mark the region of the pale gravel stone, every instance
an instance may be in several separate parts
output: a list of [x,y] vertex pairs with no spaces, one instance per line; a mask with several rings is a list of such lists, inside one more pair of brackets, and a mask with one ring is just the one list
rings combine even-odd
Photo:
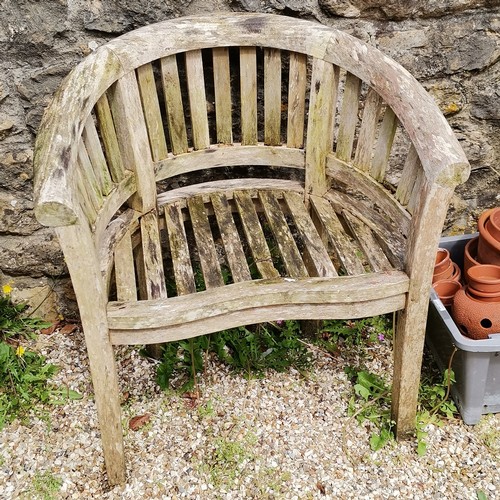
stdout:
[[[265,379],[251,380],[230,373],[228,367],[210,364],[200,384],[201,396],[198,407],[191,408],[185,399],[174,393],[162,393],[154,382],[155,364],[130,348],[118,348],[121,390],[129,396],[123,406],[123,420],[128,468],[128,484],[110,490],[107,486],[86,355],[81,332],[66,336],[57,333],[38,339],[38,349],[61,368],[54,381],[84,394],[84,399],[51,408],[48,422],[34,417],[27,428],[15,422],[0,432],[0,499],[29,497],[33,477],[48,470],[62,482],[57,499],[134,499],[151,498],[174,499],[319,498],[366,499],[442,499],[475,498],[478,490],[484,491],[491,500],[500,490],[499,461],[500,415],[484,417],[478,427],[465,426],[459,419],[428,428],[428,452],[423,458],[416,455],[414,441],[402,442],[373,453],[369,447],[370,429],[353,421],[346,414],[352,387],[342,369],[360,359],[329,358],[315,352],[315,368],[305,380],[294,369],[285,374],[269,373]],[[238,444],[248,454],[234,466],[235,479],[227,482],[210,475],[207,465],[213,455],[218,438]],[[385,343],[373,348],[369,357],[362,360],[370,370],[388,377],[391,367],[390,346]],[[141,431],[128,431],[128,419],[146,413],[152,414],[151,420]],[[203,411],[210,402],[214,414]]]

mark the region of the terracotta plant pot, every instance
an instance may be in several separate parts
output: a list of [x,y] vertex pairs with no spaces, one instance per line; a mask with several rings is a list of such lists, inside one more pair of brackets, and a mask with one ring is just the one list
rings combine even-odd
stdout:
[[[484,212],[480,217],[478,221],[478,229],[480,234],[478,244],[478,252],[477,256],[479,261],[484,264],[500,265],[500,241],[497,240],[491,235],[486,226],[490,219],[490,217],[496,209],[491,209]],[[487,227],[491,227],[489,223]]]
[[453,263],[451,260],[450,255],[448,250],[440,248],[437,253],[435,263],[433,274],[432,282],[434,283],[438,281],[450,279],[454,273]]
[[480,292],[485,292],[489,294],[494,294],[496,293],[500,295],[500,266],[485,264],[474,266],[468,269],[467,274],[467,280],[470,288]]
[[464,275],[467,280],[467,271],[473,266],[481,264],[477,259],[477,252],[479,236],[468,241],[465,247],[464,254]]
[[460,268],[457,264],[453,262],[453,273],[450,279],[457,282],[458,283],[460,283],[461,279],[461,272]]
[[466,288],[458,291],[455,295],[452,307],[452,316],[462,334],[468,337],[476,340],[487,339],[490,334],[500,333],[500,308],[497,303],[489,302],[485,302],[477,300],[467,293]]
[[459,282],[455,280],[442,280],[434,283],[433,287],[438,295],[442,303],[447,307],[452,305],[455,294],[462,288]]
[[450,254],[448,250],[443,248],[439,248],[436,254],[435,264],[434,269],[434,274],[437,274],[441,273],[450,266],[451,259]]
[[496,207],[490,215],[489,220],[484,224],[487,230],[494,239],[500,242],[500,207]]

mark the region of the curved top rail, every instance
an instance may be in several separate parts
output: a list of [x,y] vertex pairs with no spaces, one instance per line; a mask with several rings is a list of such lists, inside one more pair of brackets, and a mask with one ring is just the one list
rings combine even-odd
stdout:
[[[451,128],[431,97],[407,70],[375,48],[343,32],[314,22],[267,14],[235,14],[231,13],[204,17],[188,17],[169,20],[137,29],[113,40],[100,48],[79,64],[67,78],[44,115],[35,150],[35,182],[36,216],[43,225],[65,225],[74,223],[77,218],[77,205],[72,197],[70,165],[75,161],[79,137],[86,119],[95,103],[108,87],[124,74],[142,65],[165,56],[189,50],[225,46],[264,46],[297,51],[331,62],[347,70],[366,82],[376,90],[393,110],[414,143],[429,182],[454,187],[467,179],[470,171],[469,163]],[[60,110],[63,105],[65,112],[62,120]]]

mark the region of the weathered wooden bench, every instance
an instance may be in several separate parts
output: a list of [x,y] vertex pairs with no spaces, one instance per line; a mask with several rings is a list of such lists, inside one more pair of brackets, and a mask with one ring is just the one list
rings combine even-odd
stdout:
[[234,326],[281,319],[359,318],[399,310],[394,349],[393,411],[398,437],[413,431],[432,268],[440,234],[454,187],[468,178],[469,166],[461,147],[433,100],[408,72],[379,51],[346,34],[315,23],[285,17],[256,14],[231,14],[169,20],[133,31],[99,48],[72,71],[48,107],[38,134],[35,157],[36,216],[42,224],[56,228],[76,293],[89,356],[109,483],[125,481],[120,399],[112,346],[122,344],[156,344],[206,334]]

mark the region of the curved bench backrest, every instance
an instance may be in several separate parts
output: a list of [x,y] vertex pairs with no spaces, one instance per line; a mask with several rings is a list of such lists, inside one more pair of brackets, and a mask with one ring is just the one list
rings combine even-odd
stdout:
[[57,226],[73,224],[82,216],[99,235],[126,199],[141,214],[153,209],[156,201],[156,181],[207,167],[238,165],[274,165],[305,169],[305,193],[323,194],[327,188],[326,168],[337,163],[351,165],[379,182],[384,182],[396,131],[400,124],[412,142],[395,195],[399,202],[411,212],[417,200],[410,195],[425,181],[452,188],[466,179],[470,168],[453,132],[431,98],[406,70],[372,47],[342,32],[308,21],[263,14],[230,14],[204,18],[181,18],[148,26],[115,39],[89,56],[69,75],[44,116],[35,151],[36,216],[42,224]]

